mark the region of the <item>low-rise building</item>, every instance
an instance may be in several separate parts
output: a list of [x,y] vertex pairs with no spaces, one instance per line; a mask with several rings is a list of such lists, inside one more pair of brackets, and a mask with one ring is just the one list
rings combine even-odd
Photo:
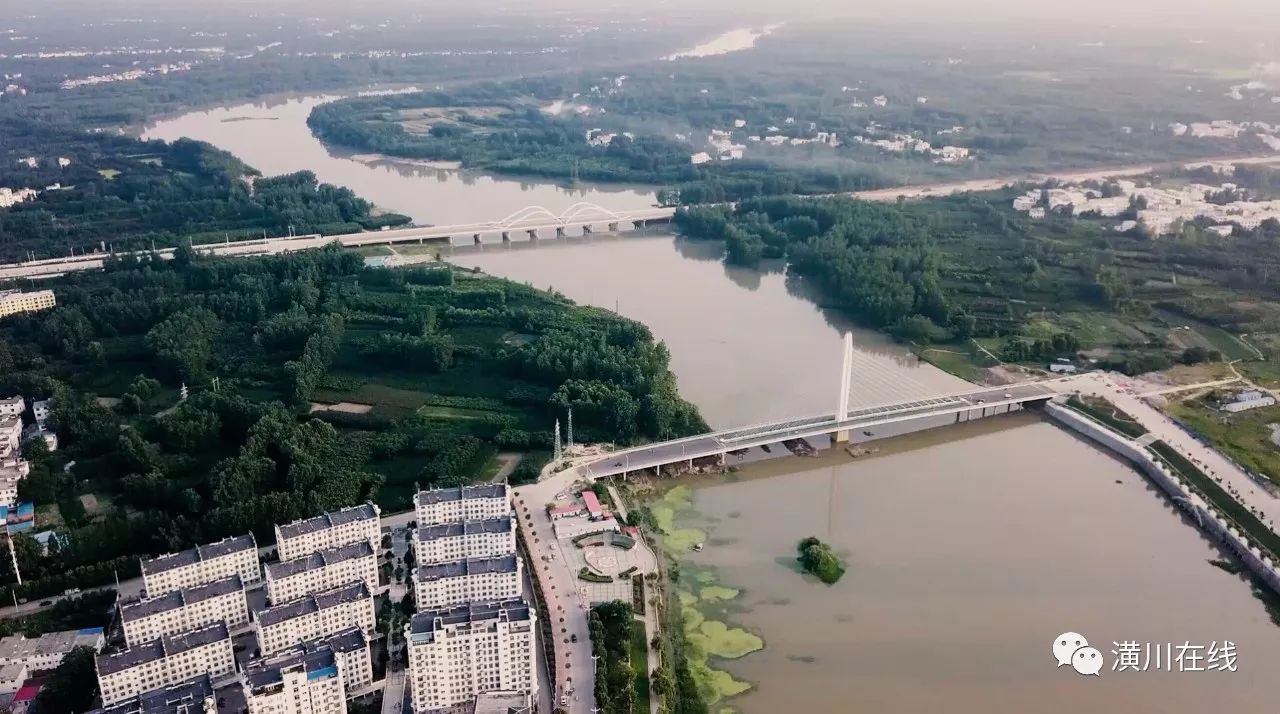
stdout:
[[261,575],[256,542],[252,534],[227,539],[180,552],[142,560],[141,569],[147,596],[153,598],[171,591],[198,586],[234,575],[239,575],[244,585],[249,586],[261,580]]
[[452,608],[422,611],[414,615],[404,631],[408,647],[409,681],[413,713],[423,714],[464,706],[474,702],[479,695],[492,692],[516,692],[536,695],[538,686],[535,669],[535,649],[536,615],[523,600],[513,599],[499,602],[473,603]]
[[533,699],[528,693],[496,691],[481,694],[477,696],[473,706],[466,714],[534,714],[535,710]]
[[8,290],[0,291],[0,317],[23,313],[42,311],[56,306],[56,297],[53,291],[47,289],[29,292],[24,292],[20,290]]
[[37,423],[43,423],[52,415],[53,407],[53,398],[41,400],[31,399],[31,406],[33,415]]
[[508,516],[475,521],[466,521],[425,526],[416,531],[413,546],[415,559],[418,564],[452,561],[468,558],[483,558],[516,553],[516,543],[514,519]]
[[28,678],[30,671],[26,664],[21,662],[16,662],[0,666],[0,695],[11,695],[17,692],[22,685]]
[[90,714],[217,714],[217,697],[208,675],[201,675],[189,681],[144,693],[107,708],[93,710]]
[[64,656],[77,647],[90,647],[96,652],[100,651],[104,644],[104,631],[101,627],[48,633],[32,638],[16,635],[0,638],[0,665],[21,664],[27,667],[30,672],[50,671],[55,669],[62,663]]
[[370,592],[363,582],[354,582],[326,592],[306,596],[288,603],[267,608],[256,613],[257,636],[260,652],[267,655],[310,641],[326,639],[355,626],[368,635],[373,633],[375,625],[374,603]]
[[232,641],[225,625],[220,623],[176,635],[162,637],[156,640],[112,654],[99,655],[95,660],[103,706],[112,706],[145,693],[174,686],[206,674],[215,681],[235,673],[235,663]]
[[6,453],[17,451],[20,444],[23,428],[23,423],[20,415],[6,415],[0,416],[0,448],[4,449]]
[[1237,394],[1232,401],[1225,402],[1219,407],[1223,411],[1233,413],[1268,406],[1275,405],[1278,401],[1272,396],[1256,390],[1247,390]]
[[422,526],[456,521],[481,520],[509,515],[511,508],[507,484],[483,484],[479,485],[437,489],[419,492],[415,497],[415,513],[418,526]]
[[519,597],[521,593],[523,566],[522,560],[517,555],[504,555],[487,558],[472,558],[440,563],[417,564],[412,573],[415,604],[419,610],[444,608],[476,601],[496,601]]
[[6,398],[0,399],[0,415],[15,416],[20,416],[25,409],[25,401],[22,395],[16,395]]
[[204,585],[174,591],[152,598],[147,598],[121,603],[119,609],[127,645],[134,646],[169,635],[196,629],[222,622],[232,631],[249,623],[247,600],[242,581],[238,574]]
[[363,581],[370,592],[376,591],[379,585],[377,560],[375,551],[369,542],[361,541],[340,547],[319,551],[297,559],[265,565],[268,598],[272,604],[285,603],[311,593],[325,591],[353,581]]

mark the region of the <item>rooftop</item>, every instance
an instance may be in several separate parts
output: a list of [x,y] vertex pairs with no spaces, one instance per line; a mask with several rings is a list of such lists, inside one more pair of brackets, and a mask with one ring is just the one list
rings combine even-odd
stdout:
[[214,696],[214,691],[208,675],[203,675],[193,680],[166,688],[147,692],[125,702],[108,708],[94,710],[89,714],[193,714],[204,711],[203,703]]
[[530,701],[531,697],[527,694],[519,692],[494,691],[484,693],[477,696],[472,714],[524,714],[534,711]]
[[367,587],[362,581],[356,581],[322,593],[306,596],[294,601],[257,611],[256,618],[261,626],[269,626],[342,604],[372,597]]
[[303,557],[288,561],[266,564],[267,577],[272,580],[277,580],[342,562],[355,559],[374,556],[374,552],[372,547],[366,540],[337,548],[323,550]]
[[416,569],[416,581],[430,581],[442,579],[492,573],[507,573],[516,572],[518,567],[518,559],[516,555],[502,555],[486,558],[469,558],[460,560],[429,564],[419,564]]
[[20,405],[25,407],[24,399],[22,395],[16,395],[14,396],[0,399],[0,406],[7,406],[11,407]]
[[334,651],[326,645],[293,649],[280,654],[247,663],[243,676],[247,685],[255,694],[261,694],[270,689],[281,685],[286,674],[297,671],[305,673],[308,679],[315,679],[324,677],[337,672]]
[[469,499],[492,498],[500,498],[504,500],[508,498],[508,489],[506,484],[482,484],[478,485],[436,489],[418,492],[415,497],[415,505],[425,505]]
[[512,519],[508,516],[488,519],[445,523],[419,527],[416,533],[416,538],[420,543],[443,538],[447,538],[478,533],[506,533],[512,531]]
[[257,551],[256,542],[251,534],[228,538],[211,544],[201,545],[195,548],[171,554],[162,555],[155,558],[142,560],[141,565],[143,574],[157,574],[163,572],[247,550]]
[[218,623],[176,635],[163,637],[116,653],[99,655],[97,659],[97,668],[100,675],[114,674],[142,664],[182,653],[223,640],[229,641],[229,633],[224,623]]
[[87,646],[99,649],[103,635],[103,628],[86,628],[79,630],[46,633],[34,638],[28,638],[18,635],[0,638],[0,658],[7,660],[14,660],[68,652],[78,646]]
[[228,594],[243,591],[243,584],[239,574],[203,585],[171,592],[158,597],[138,600],[120,604],[121,619],[125,621],[133,621],[176,609]]
[[279,537],[287,539],[358,521],[374,519],[379,518],[379,509],[373,504],[366,503],[360,505],[342,509],[338,511],[325,513],[312,518],[300,520],[284,525],[278,526]]
[[515,598],[498,602],[484,603],[477,602],[448,608],[425,610],[414,615],[408,627],[409,633],[419,642],[430,642],[436,632],[446,628],[464,625],[482,624],[494,621],[527,621],[531,619],[530,607],[523,599]]

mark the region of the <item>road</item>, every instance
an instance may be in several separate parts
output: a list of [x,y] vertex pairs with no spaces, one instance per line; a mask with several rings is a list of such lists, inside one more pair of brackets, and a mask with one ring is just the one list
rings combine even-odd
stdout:
[[[1196,463],[1207,473],[1225,486],[1230,485],[1242,503],[1259,514],[1274,529],[1280,521],[1280,500],[1260,487],[1240,468],[1216,450],[1206,446],[1191,436],[1164,413],[1148,404],[1141,394],[1133,394],[1128,391],[1129,379],[1121,375],[1098,373],[1094,372],[1058,380],[1065,388],[1086,394],[1106,398],[1137,421],[1157,438],[1165,442]],[[1190,385],[1186,388],[1194,389],[1199,385]]]
[[595,479],[689,460],[721,455],[730,451],[779,442],[788,439],[811,437],[841,431],[862,431],[909,420],[933,416],[946,416],[982,409],[999,410],[1007,405],[1056,396],[1057,392],[1039,382],[967,390],[956,394],[900,403],[863,407],[849,411],[846,418],[837,422],[832,414],[805,417],[645,445],[604,455],[591,460],[584,468]]
[[514,488],[513,495],[519,525],[530,553],[529,569],[535,572],[546,600],[547,611],[552,619],[557,671],[552,674],[557,688],[555,700],[558,705],[566,683],[571,678],[575,695],[566,696],[565,708],[572,714],[590,714],[595,706],[593,688],[594,672],[587,618],[589,604],[578,594],[576,576],[563,565],[566,560],[552,529],[544,504],[556,501],[556,495],[569,489],[579,475],[577,469],[568,469],[537,483]]

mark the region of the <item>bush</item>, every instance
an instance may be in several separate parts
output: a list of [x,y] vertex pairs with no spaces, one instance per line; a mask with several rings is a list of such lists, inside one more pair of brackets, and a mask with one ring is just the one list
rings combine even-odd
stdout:
[[797,548],[800,554],[798,560],[805,571],[816,576],[826,584],[834,584],[843,576],[845,569],[829,546],[823,543],[813,536],[801,540]]
[[595,573],[586,567],[582,567],[578,574],[579,579],[587,582],[600,583],[610,583],[614,581],[614,577]]

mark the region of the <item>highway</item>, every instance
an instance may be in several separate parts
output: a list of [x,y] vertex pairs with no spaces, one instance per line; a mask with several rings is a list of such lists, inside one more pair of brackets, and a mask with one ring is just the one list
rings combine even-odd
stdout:
[[[657,207],[616,213],[594,204],[578,203],[558,215],[540,207],[529,207],[498,221],[441,226],[415,227],[324,236],[315,234],[287,237],[256,239],[194,245],[201,254],[224,256],[271,255],[320,248],[333,242],[348,248],[376,245],[445,241],[457,236],[480,243],[487,237],[493,242],[511,238],[537,237],[551,239],[566,235],[627,230],[652,222],[670,221],[676,209],[671,207]],[[9,279],[50,277],[76,271],[101,269],[111,253],[91,253],[61,258],[45,259],[0,265],[0,280]],[[164,248],[153,252],[164,260],[173,259],[174,248]],[[115,254],[145,256],[153,251],[135,251]]]

